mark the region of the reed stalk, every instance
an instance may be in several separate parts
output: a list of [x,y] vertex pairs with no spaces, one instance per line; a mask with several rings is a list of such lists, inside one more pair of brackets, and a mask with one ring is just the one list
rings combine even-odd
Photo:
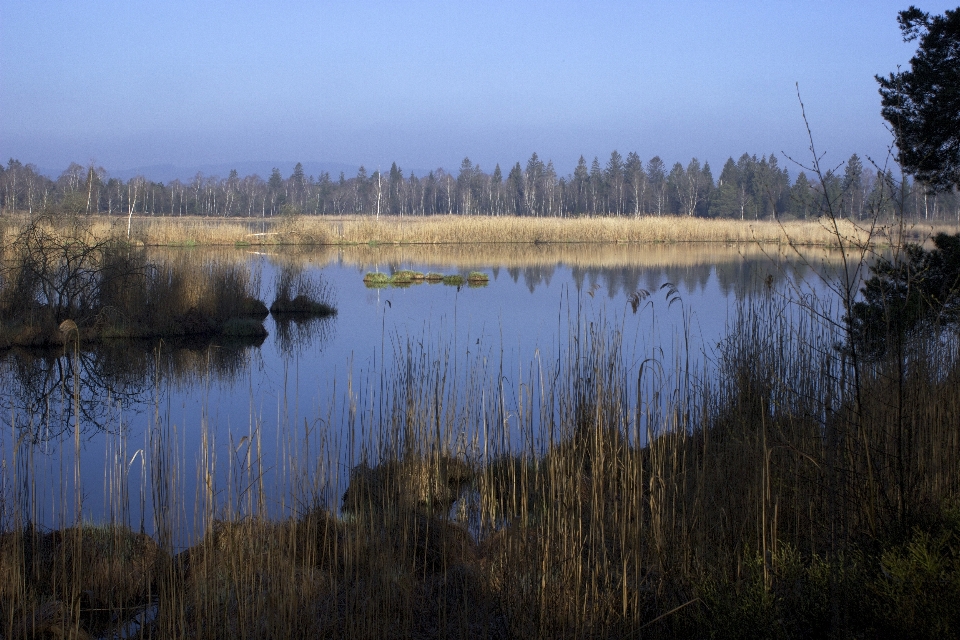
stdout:
[[[956,232],[956,225],[941,223],[908,229],[908,237],[900,238],[897,227],[872,229],[850,220],[839,220],[837,229],[828,219],[785,221],[769,220],[747,221],[666,216],[550,218],[499,216],[461,216],[440,215],[425,217],[356,217],[346,218],[317,216],[273,219],[268,222],[244,218],[134,217],[130,222],[130,234],[126,233],[127,220],[98,216],[87,218],[95,237],[124,237],[135,245],[184,247],[218,245],[265,247],[283,245],[482,244],[511,243],[529,245],[579,243],[598,244],[661,244],[695,242],[752,244],[791,244],[799,246],[837,246],[838,238],[846,238],[851,242],[870,242],[889,245],[901,241],[921,241],[936,231]],[[1,230],[6,244],[30,222],[28,217],[7,216]]]
[[[614,321],[587,319],[571,309],[565,349],[508,372],[487,365],[497,354],[460,355],[447,344],[394,343],[384,374],[352,382],[343,398],[332,398],[313,423],[301,419],[282,396],[272,417],[251,408],[249,425],[223,442],[203,415],[199,459],[184,449],[184,429],[158,408],[144,444],[149,537],[122,521],[95,526],[79,521],[50,532],[31,518],[31,448],[13,428],[3,443],[0,631],[5,639],[52,633],[75,637],[118,636],[209,638],[312,637],[740,637],[748,630],[764,637],[806,637],[831,632],[930,637],[957,629],[956,597],[960,595],[960,392],[960,343],[956,335],[930,329],[894,357],[862,367],[857,402],[837,328],[806,306],[775,297],[742,305],[713,362],[699,363],[681,348],[676,360],[626,368],[622,330]],[[114,513],[131,513],[130,493],[106,483]],[[197,469],[195,514],[184,513],[185,477]],[[271,432],[278,440],[276,459],[266,459],[262,441]],[[128,449],[116,459],[115,479],[129,471]]]

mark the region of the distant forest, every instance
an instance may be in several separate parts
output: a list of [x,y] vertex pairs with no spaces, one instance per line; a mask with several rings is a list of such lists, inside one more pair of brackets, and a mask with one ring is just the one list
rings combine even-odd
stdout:
[[573,174],[559,177],[551,161],[545,163],[534,153],[523,167],[518,161],[505,175],[498,164],[489,174],[465,157],[456,175],[439,168],[422,176],[407,174],[394,163],[387,174],[360,168],[355,176],[305,175],[300,163],[287,178],[276,169],[265,179],[258,175],[239,176],[235,169],[226,177],[197,175],[189,181],[153,182],[141,176],[125,181],[109,177],[103,168],[72,163],[55,181],[38,173],[35,166],[11,159],[5,167],[0,166],[0,211],[50,211],[75,214],[197,215],[221,217],[248,216],[377,214],[426,216],[434,214],[544,216],[606,215],[611,216],[675,215],[749,220],[779,218],[808,218],[818,216],[827,197],[841,216],[860,220],[878,212],[885,218],[902,208],[905,216],[927,220],[960,220],[960,199],[956,191],[930,195],[921,183],[899,182],[893,174],[866,167],[855,153],[843,166],[827,172],[823,184],[801,171],[793,181],[774,155],[759,157],[744,153],[738,160],[728,159],[716,180],[709,165],[694,158],[685,167],[679,162],[668,169],[658,155],[644,163],[635,152],[623,157],[615,150],[604,165],[596,157],[589,165],[581,155]]

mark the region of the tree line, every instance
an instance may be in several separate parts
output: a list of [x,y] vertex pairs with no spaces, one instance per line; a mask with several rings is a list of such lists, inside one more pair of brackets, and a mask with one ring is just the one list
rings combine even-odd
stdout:
[[74,214],[273,217],[283,215],[418,215],[569,216],[592,215],[627,216],[673,215],[746,220],[817,217],[828,197],[842,216],[854,219],[898,213],[925,220],[960,220],[960,199],[955,188],[933,194],[925,184],[865,165],[856,154],[817,181],[801,170],[793,181],[774,154],[758,157],[747,153],[725,162],[716,180],[709,164],[694,158],[685,166],[677,161],[670,169],[658,155],[645,162],[633,151],[624,158],[615,150],[603,165],[596,156],[590,164],[581,156],[572,174],[560,176],[551,161],[545,162],[534,152],[525,165],[518,162],[505,173],[498,164],[488,173],[465,157],[456,173],[439,168],[420,177],[393,164],[388,172],[368,171],[362,165],[355,176],[306,175],[300,163],[287,178],[276,167],[266,180],[256,174],[240,177],[235,169],[225,178],[198,173],[190,180],[159,183],[138,175],[126,181],[108,176],[103,167],[73,163],[55,180],[40,174],[35,166],[11,159],[5,168],[0,164],[0,211],[55,211]]

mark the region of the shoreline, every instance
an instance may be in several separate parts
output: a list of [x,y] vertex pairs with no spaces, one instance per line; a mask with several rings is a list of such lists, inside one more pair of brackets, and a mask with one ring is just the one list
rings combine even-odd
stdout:
[[[828,220],[752,221],[706,219],[670,216],[631,218],[601,217],[562,218],[534,218],[442,215],[425,217],[322,216],[263,219],[247,218],[135,217],[130,220],[130,243],[140,246],[362,246],[395,245],[399,246],[472,245],[596,245],[749,244],[818,247],[838,247],[840,237],[845,245],[863,245],[869,240],[874,247],[895,244],[899,241],[922,242],[938,231],[958,232],[960,225],[939,223],[881,224],[875,225],[871,238],[869,220],[859,224],[845,219],[839,221],[835,231]],[[127,216],[60,217],[51,216],[54,227],[80,220],[95,237],[127,239]],[[0,232],[6,245],[29,218],[27,214],[0,216]]]

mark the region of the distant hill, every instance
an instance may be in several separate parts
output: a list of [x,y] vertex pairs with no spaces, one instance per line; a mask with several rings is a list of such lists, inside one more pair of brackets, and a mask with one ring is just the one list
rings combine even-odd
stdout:
[[[274,167],[278,168],[285,179],[292,174],[297,161],[248,161],[242,162],[188,166],[178,166],[167,164],[137,167],[119,170],[107,169],[108,177],[127,180],[140,174],[152,181],[167,183],[174,180],[189,181],[199,172],[205,176],[216,176],[222,178],[229,176],[231,170],[236,169],[240,177],[255,174],[266,180],[270,175]],[[304,173],[315,178],[322,172],[329,172],[332,179],[337,179],[341,171],[349,178],[356,175],[359,165],[325,162],[302,162]]]

